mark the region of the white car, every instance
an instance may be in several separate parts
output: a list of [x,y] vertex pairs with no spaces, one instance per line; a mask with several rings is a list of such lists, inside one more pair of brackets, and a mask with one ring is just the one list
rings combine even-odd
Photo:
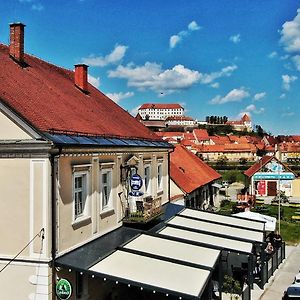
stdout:
[[293,284],[299,284],[300,287],[300,271],[299,273],[295,275],[294,281]]
[[284,293],[283,298],[281,299],[286,300],[291,299],[296,300],[300,300],[300,285],[298,284],[291,284]]

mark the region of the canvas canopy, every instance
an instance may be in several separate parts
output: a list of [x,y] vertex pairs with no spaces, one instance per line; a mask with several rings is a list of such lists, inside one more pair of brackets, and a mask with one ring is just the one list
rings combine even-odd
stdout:
[[252,220],[262,221],[265,222],[265,230],[268,231],[275,231],[276,227],[276,218],[269,216],[264,215],[262,214],[249,211],[244,211],[246,212],[241,212],[233,215],[233,216],[237,216],[245,219]]

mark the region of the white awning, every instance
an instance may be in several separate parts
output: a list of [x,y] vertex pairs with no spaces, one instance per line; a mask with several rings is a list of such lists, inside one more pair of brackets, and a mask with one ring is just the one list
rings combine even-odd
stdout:
[[190,241],[202,243],[238,252],[252,253],[253,244],[249,242],[245,242],[236,240],[230,238],[218,237],[211,234],[200,233],[186,230],[179,229],[167,226],[160,231],[159,230],[159,234],[173,237]]
[[219,224],[207,222],[199,220],[190,219],[182,216],[176,216],[166,223],[179,226],[184,227],[188,229],[195,229],[214,234],[215,233],[234,238],[238,238],[255,242],[264,242],[264,233],[261,231],[257,231],[245,229],[237,228],[223,224]]
[[275,231],[276,227],[276,223],[277,221],[275,217],[268,216],[261,214],[249,211],[244,211],[246,212],[241,212],[233,215],[238,217],[247,219],[252,220],[258,220],[262,222],[265,222],[265,230],[268,231]]
[[228,224],[246,228],[251,229],[261,230],[261,231],[265,230],[265,224],[262,220],[258,220],[256,219],[255,221],[242,218],[235,217],[208,212],[203,211],[199,210],[195,210],[186,208],[183,211],[179,213],[179,215],[192,217],[201,220],[205,220],[219,223],[224,224]]
[[132,253],[117,250],[107,257],[90,268],[88,269],[91,271],[112,277],[116,280],[119,279],[125,281],[126,283],[143,287],[149,288],[151,287],[154,291],[158,291],[173,294],[178,293],[184,297],[186,295],[190,297],[199,297],[207,283],[211,272],[208,270],[192,267],[158,259]]
[[220,254],[220,250],[217,250],[205,247],[197,246],[182,242],[175,241],[169,240],[163,238],[146,235],[141,235],[122,247],[126,249],[130,249],[161,256],[169,258],[192,263],[213,268]]

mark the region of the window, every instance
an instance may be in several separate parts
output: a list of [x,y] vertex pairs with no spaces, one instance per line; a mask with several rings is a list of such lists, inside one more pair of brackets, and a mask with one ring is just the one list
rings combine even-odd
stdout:
[[150,165],[148,165],[144,167],[144,179],[145,193],[149,195],[151,194],[151,179],[150,175],[151,177],[151,172]]
[[163,186],[162,185],[162,172],[163,168],[162,167],[162,163],[159,163],[157,169],[157,190],[162,190]]
[[87,180],[88,172],[75,172],[73,178],[73,191],[74,211],[74,218],[75,220],[79,218],[80,217],[87,215],[87,195],[88,197],[87,188]]
[[106,209],[107,208],[111,208],[112,206],[112,170],[110,169],[103,169],[101,172],[101,192],[102,206],[102,210]]

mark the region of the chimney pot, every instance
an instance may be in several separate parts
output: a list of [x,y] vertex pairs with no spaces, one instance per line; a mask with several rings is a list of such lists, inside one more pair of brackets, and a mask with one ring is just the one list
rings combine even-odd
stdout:
[[22,63],[24,60],[24,31],[25,25],[21,23],[13,23],[11,24],[10,25],[10,41],[9,52],[10,56],[18,62]]
[[79,88],[84,92],[87,93],[88,91],[88,66],[84,64],[76,64],[75,67],[75,85]]

